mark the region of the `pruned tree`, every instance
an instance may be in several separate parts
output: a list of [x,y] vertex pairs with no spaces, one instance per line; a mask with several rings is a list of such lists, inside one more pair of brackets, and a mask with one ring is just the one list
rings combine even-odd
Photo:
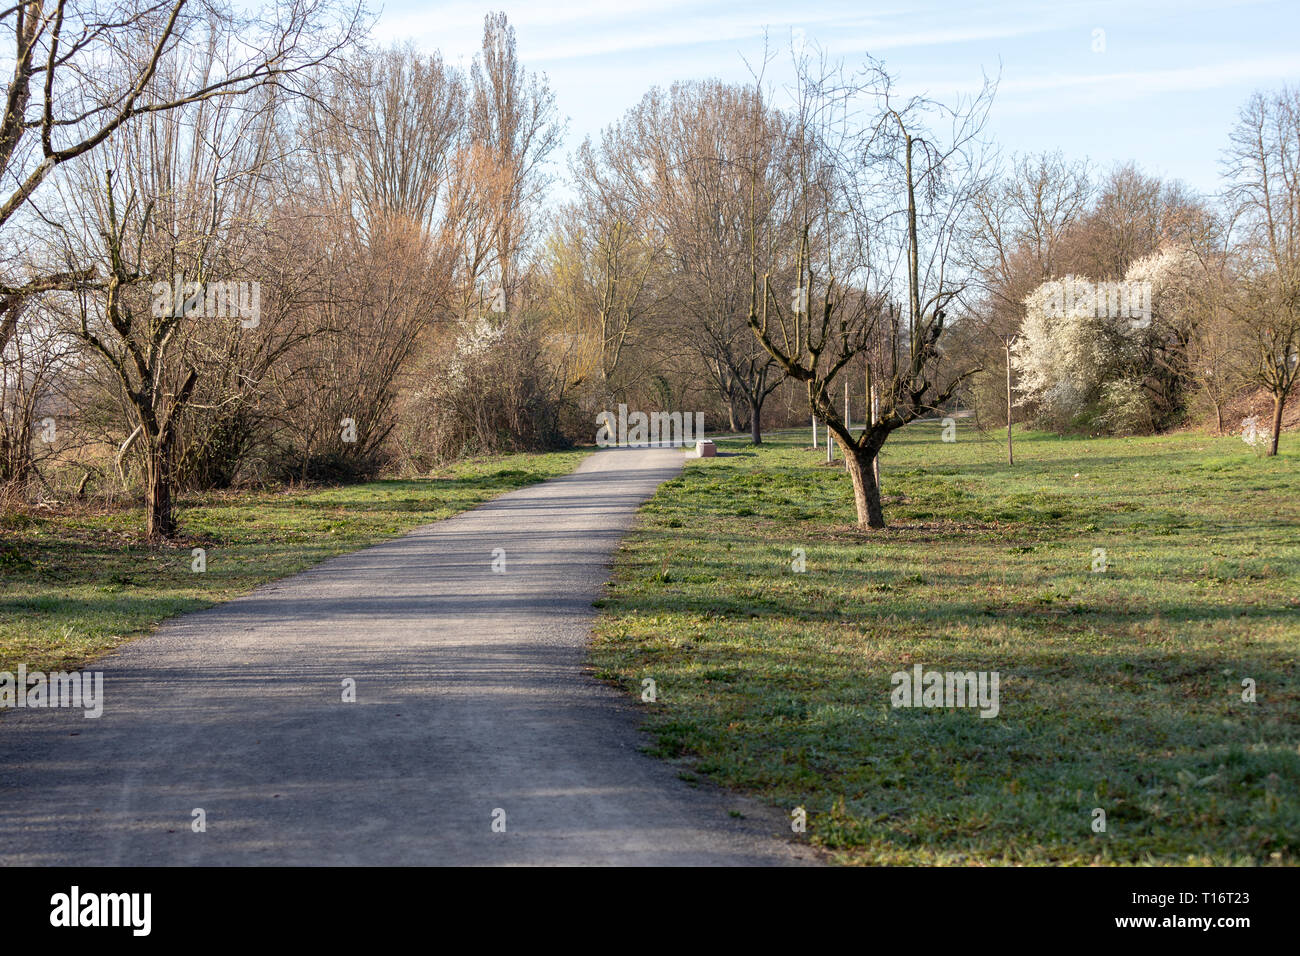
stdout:
[[[950,370],[942,345],[948,313],[966,287],[966,276],[954,273],[968,207],[984,185],[985,170],[980,136],[996,86],[987,81],[978,95],[951,108],[916,96],[900,103],[891,92],[891,77],[873,60],[861,75],[848,77],[822,69],[814,75],[811,56],[797,57],[799,79],[793,135],[807,150],[807,158],[796,167],[803,225],[795,284],[781,291],[770,276],[753,272],[749,324],[756,337],[790,377],[805,383],[810,412],[825,423],[844,453],[852,480],[859,525],[875,529],[886,527],[874,462],[892,432],[947,403],[974,369]],[[838,406],[833,383],[857,355],[867,353],[882,337],[887,344],[889,366],[880,376],[881,413],[855,435]],[[941,139],[924,124],[927,116],[945,119],[951,127]],[[905,279],[902,297],[893,295],[893,271],[901,264]]]
[[173,500],[176,439],[181,415],[200,377],[192,361],[172,348],[187,316],[185,309],[173,309],[154,299],[149,289],[153,275],[145,247],[153,225],[153,202],[131,191],[120,209],[112,171],[104,177],[102,253],[104,279],[102,288],[78,290],[77,322],[74,331],[113,372],[134,415],[145,463],[145,535],[153,543],[174,535],[176,528]]

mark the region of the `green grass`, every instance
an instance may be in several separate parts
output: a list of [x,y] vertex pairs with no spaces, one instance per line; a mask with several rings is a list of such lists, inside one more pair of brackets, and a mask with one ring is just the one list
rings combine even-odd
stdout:
[[[806,807],[809,837],[840,862],[882,864],[1296,864],[1300,849],[1300,440],[1285,435],[1280,458],[1259,460],[1239,439],[1190,434],[1130,439],[1084,439],[1020,433],[1015,468],[1007,467],[1001,442],[959,425],[958,442],[942,443],[939,424],[916,424],[891,437],[881,459],[888,531],[858,531],[846,474],[807,447],[807,432],[783,433],[756,450],[741,440],[721,442],[723,457],[693,461],[646,505],[636,532],[621,547],[592,652],[596,673],[625,687],[645,712],[652,750],[715,782],[759,794],[785,810]],[[1000,672],[1001,713],[989,720],[968,709],[892,709],[890,675],[918,663],[927,669]],[[639,704],[645,677],[656,681],[657,703]],[[1257,702],[1242,702],[1242,678],[1256,681]],[[794,548],[806,550],[807,572],[792,572]],[[1094,807],[1107,813],[1106,833],[1092,832]],[[1091,571],[1095,548],[1106,549],[1107,570]]]
[[[349,486],[261,492],[210,493],[178,501],[182,538],[156,550],[143,544],[141,507],[71,509],[58,514],[22,513],[0,517],[0,671],[14,671],[21,661],[31,670],[72,669],[149,630],[163,619],[230,599],[262,583],[302,570],[340,553],[355,550],[472,507],[496,495],[572,470],[586,452],[538,453],[465,461],[430,479],[378,481]],[[206,572],[192,571],[194,547],[206,550]]]

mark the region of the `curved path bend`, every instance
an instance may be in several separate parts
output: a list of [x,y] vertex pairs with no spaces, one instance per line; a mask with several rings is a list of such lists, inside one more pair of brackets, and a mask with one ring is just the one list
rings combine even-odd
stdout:
[[[611,554],[643,501],[682,467],[679,449],[618,449],[593,453],[575,472],[497,498],[470,511],[270,584],[222,605],[176,619],[91,666],[104,672],[104,715],[87,720],[80,710],[9,710],[0,717],[0,865],[146,865],[775,864],[815,862],[809,848],[791,842],[783,815],[737,795],[686,785],[673,765],[644,755],[635,700],[589,677],[584,664],[595,599],[607,579]],[[342,702],[344,678],[356,680],[356,703]],[[206,812],[206,833],[192,831],[193,809]],[[496,548],[505,549],[505,573],[490,569]],[[505,811],[505,832],[492,830],[496,810]]]

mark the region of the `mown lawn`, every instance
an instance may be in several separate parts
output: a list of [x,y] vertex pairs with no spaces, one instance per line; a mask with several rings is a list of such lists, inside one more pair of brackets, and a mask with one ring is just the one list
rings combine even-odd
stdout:
[[[1258,459],[1240,439],[1194,435],[1098,440],[1020,433],[1015,468],[1005,466],[1003,443],[961,424],[954,443],[944,443],[937,423],[912,425],[890,439],[881,461],[889,530],[875,534],[856,530],[847,475],[807,447],[807,432],[781,434],[757,450],[741,440],[721,442],[723,457],[693,461],[645,507],[639,529],[622,546],[593,649],[595,671],[640,699],[644,677],[656,681],[657,702],[643,704],[655,753],[684,760],[683,774],[754,792],[783,808],[806,807],[808,836],[841,862],[881,864],[1296,864],[1300,849],[1300,439],[1288,434],[1277,459]],[[1000,714],[987,720],[971,709],[893,709],[890,675],[918,663],[928,669],[1000,673]],[[806,551],[806,572],[791,570],[795,548]],[[1244,678],[1255,681],[1256,702],[1242,701]],[[1096,548],[1105,549],[1106,571],[1092,571]],[[1097,807],[1106,813],[1105,833],[1092,829]]]
[[[179,500],[182,538],[156,551],[142,544],[142,508],[71,507],[59,513],[10,514],[0,518],[0,671],[14,671],[21,661],[31,670],[74,669],[128,640],[146,633],[163,619],[229,599],[260,584],[467,509],[497,495],[574,469],[585,452],[526,454],[466,461],[431,479],[378,481],[349,486],[264,492],[209,493]],[[194,571],[194,548],[205,549],[206,571]]]

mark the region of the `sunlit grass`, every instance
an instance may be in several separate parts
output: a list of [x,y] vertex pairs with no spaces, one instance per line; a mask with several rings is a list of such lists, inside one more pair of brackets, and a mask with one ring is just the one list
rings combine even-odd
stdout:
[[[622,547],[594,649],[596,670],[639,696],[642,677],[654,678],[660,701],[645,707],[654,751],[689,760],[696,774],[761,794],[783,808],[807,807],[809,836],[849,863],[1295,863],[1300,845],[1300,469],[1296,436],[1284,436],[1281,458],[1259,459],[1238,439],[1191,434],[1131,439],[1081,439],[1018,434],[1016,466],[1006,466],[1002,442],[960,425],[956,443],[943,443],[938,423],[914,425],[890,438],[881,466],[889,530],[872,534],[855,528],[848,478],[807,447],[807,433],[785,433],[756,450],[740,439],[721,443],[722,458],[693,461],[645,507],[640,528]],[[929,669],[1000,672],[1001,714],[984,720],[974,712],[890,708],[890,675],[917,663]],[[1091,829],[1095,807],[1108,815],[1105,834]],[[807,572],[791,571],[795,548],[806,552]],[[1256,683],[1256,703],[1241,700],[1245,677]],[[1106,571],[1091,571],[1097,548],[1105,550]]]

